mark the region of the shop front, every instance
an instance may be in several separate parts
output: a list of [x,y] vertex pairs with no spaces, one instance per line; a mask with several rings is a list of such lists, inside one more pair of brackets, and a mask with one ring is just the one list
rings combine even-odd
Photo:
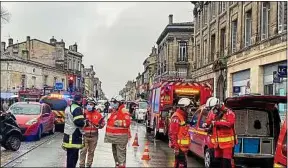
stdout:
[[243,95],[248,94],[250,94],[250,69],[246,70],[238,72],[232,74],[232,80],[233,96]]

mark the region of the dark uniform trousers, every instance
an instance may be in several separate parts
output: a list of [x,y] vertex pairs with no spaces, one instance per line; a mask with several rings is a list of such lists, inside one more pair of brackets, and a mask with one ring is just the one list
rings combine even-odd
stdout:
[[76,168],[77,163],[79,155],[79,149],[70,148],[70,150],[68,147],[67,152],[67,168]]
[[179,154],[177,155],[175,155],[175,166],[173,167],[178,168],[187,168],[187,160],[186,155],[183,151],[179,150]]

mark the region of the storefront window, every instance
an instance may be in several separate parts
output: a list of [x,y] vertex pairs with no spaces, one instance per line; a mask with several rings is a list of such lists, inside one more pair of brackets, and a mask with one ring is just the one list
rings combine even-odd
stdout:
[[267,84],[269,85],[265,85],[264,88],[264,94],[267,95],[273,95],[273,84]]

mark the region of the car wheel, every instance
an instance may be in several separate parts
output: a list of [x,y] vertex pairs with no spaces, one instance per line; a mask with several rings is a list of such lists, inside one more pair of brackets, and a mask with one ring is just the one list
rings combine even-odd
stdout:
[[16,151],[20,148],[21,144],[21,140],[19,136],[14,135],[10,135],[12,136],[9,136],[6,142],[6,146],[9,150]]
[[55,124],[53,122],[53,127],[52,128],[49,132],[50,134],[54,134],[55,132]]
[[37,135],[36,140],[40,140],[42,136],[42,127],[40,125],[38,131]]
[[208,148],[207,147],[205,151],[204,158],[205,168],[210,168],[215,167],[214,151],[214,150]]

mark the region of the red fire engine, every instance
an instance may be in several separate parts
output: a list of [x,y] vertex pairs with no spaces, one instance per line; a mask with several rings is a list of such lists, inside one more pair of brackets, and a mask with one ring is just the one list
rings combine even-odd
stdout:
[[43,94],[42,90],[36,89],[28,89],[24,90],[20,90],[18,93],[18,100],[19,102],[30,101],[34,101],[38,102],[41,97]]
[[163,81],[153,85],[151,91],[149,103],[149,109],[146,118],[146,129],[148,133],[153,130],[155,138],[163,137],[167,138],[170,119],[171,115],[175,110],[175,106],[180,98],[187,97],[193,101],[196,108],[206,103],[207,99],[212,96],[213,89],[209,83],[186,82],[184,81]]

